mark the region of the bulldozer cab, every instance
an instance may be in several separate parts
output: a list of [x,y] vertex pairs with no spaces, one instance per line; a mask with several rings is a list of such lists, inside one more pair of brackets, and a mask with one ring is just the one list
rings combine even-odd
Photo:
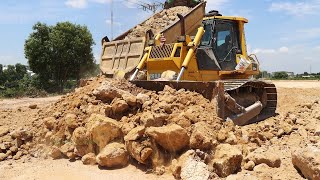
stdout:
[[236,54],[242,54],[240,39],[239,21],[228,20],[218,19],[208,19],[204,20],[203,24],[205,31],[199,46],[196,54],[197,58],[198,68],[201,70],[228,71],[235,70],[237,63]]

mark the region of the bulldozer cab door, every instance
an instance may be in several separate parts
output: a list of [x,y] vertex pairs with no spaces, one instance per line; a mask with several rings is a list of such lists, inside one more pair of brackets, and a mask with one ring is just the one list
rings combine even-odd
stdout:
[[236,55],[237,51],[241,50],[239,34],[238,23],[233,21],[214,19],[216,20],[209,20],[206,22],[204,22],[205,34],[204,34],[199,47],[197,53],[198,66],[200,70],[204,70],[229,71],[235,70],[236,64],[237,66],[236,59]]
[[234,70],[237,64],[236,61],[236,50],[241,49],[240,47],[239,38],[238,23],[233,21],[227,21],[223,20],[222,22],[221,20],[216,22],[216,24],[214,33],[213,44],[212,44],[214,51],[221,66],[222,70]]

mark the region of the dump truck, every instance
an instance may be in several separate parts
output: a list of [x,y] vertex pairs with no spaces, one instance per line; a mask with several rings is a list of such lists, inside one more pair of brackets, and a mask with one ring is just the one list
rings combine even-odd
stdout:
[[[153,39],[149,39],[143,53],[139,55],[140,60],[130,63],[130,81],[140,87],[151,90],[161,91],[166,85],[176,89],[184,89],[197,92],[201,94],[209,100],[215,100],[217,107],[217,114],[221,119],[233,121],[236,125],[244,125],[260,121],[276,114],[277,92],[275,85],[271,83],[254,79],[253,76],[259,74],[260,68],[260,64],[256,55],[247,53],[244,25],[249,21],[244,17],[222,16],[219,12],[214,10],[202,15],[200,26],[198,18],[193,17],[196,9],[200,7],[202,13],[206,2],[202,2],[191,10],[188,16],[178,15],[180,20],[158,35]],[[190,19],[196,19],[197,25],[196,29],[187,25]],[[139,73],[145,74],[145,76],[138,76]],[[131,71],[133,66],[135,71]]]
[[[166,37],[166,43],[172,43],[176,41],[177,37],[177,32],[179,32],[178,35],[180,35],[182,30],[181,19],[177,18],[178,19],[165,27],[159,32],[154,32],[147,30],[143,37],[127,38],[128,34],[133,31],[136,27],[147,22],[148,19],[140,23],[136,26],[132,28],[115,38],[114,40],[110,41],[108,37],[104,37],[102,40],[102,52],[100,64],[100,69],[102,73],[109,77],[122,76],[128,77],[135,69],[143,55],[145,47],[148,46],[149,41],[156,39],[160,40],[160,34]],[[205,14],[205,4],[206,3],[202,2],[197,5],[189,10],[186,14],[180,14],[179,17],[184,19],[185,24],[183,27],[185,32],[192,35],[196,34],[196,29],[201,26],[202,20]],[[160,11],[161,12],[156,13],[153,17],[159,16],[164,12]]]

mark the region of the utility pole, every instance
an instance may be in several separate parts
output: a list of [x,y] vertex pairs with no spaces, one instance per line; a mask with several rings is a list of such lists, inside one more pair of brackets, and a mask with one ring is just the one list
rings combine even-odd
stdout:
[[310,74],[312,74],[312,68],[310,63]]
[[111,42],[113,39],[113,0],[111,0],[111,4],[110,2],[111,6]]

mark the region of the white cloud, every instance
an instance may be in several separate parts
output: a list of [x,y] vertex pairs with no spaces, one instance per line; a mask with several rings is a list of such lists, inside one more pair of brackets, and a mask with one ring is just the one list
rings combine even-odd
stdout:
[[281,47],[278,49],[267,49],[257,48],[253,50],[253,53],[256,54],[270,54],[283,53],[287,53],[289,52],[289,48],[284,46],[282,47]]
[[[102,4],[106,4],[111,2],[111,0],[67,0],[65,3],[65,5],[72,8],[83,9],[87,7],[89,3],[90,2]],[[115,0],[113,1],[117,1],[119,0]]]
[[281,71],[292,71],[296,73],[302,73],[309,70],[310,66],[314,67],[312,68],[313,72],[320,72],[320,66],[317,65],[320,63],[319,57],[320,55],[320,45],[318,50],[314,47],[309,46],[305,45],[304,46],[298,45],[297,46],[283,47],[276,49],[256,49],[254,50],[261,64],[261,69],[266,70],[270,72]]
[[318,13],[318,12],[320,9],[320,1],[318,0],[311,0],[309,1],[305,1],[287,2],[273,2],[270,7],[269,10],[270,11],[284,12],[288,14],[296,16],[300,16],[314,14]]
[[279,52],[281,53],[285,53],[289,52],[289,48],[284,46],[284,47],[279,48]]
[[87,0],[67,0],[65,3],[66,6],[73,8],[82,9],[87,7]]
[[276,53],[276,50],[272,49],[264,49],[256,48],[258,49],[254,49],[253,52],[255,54],[272,54]]

